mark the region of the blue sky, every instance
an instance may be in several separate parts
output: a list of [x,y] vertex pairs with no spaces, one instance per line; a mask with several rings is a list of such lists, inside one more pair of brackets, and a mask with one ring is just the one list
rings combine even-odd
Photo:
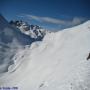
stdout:
[[18,19],[22,19],[29,22],[29,23],[33,24],[37,24],[42,26],[48,29],[54,30],[55,29],[61,29],[63,28],[72,26],[82,23],[82,22],[90,19],[90,0],[0,0],[0,13],[4,15],[5,16],[7,20]]

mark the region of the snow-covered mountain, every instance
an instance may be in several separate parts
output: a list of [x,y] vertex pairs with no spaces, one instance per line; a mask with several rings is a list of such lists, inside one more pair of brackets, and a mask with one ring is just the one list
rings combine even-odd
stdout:
[[37,25],[31,25],[33,24],[29,25],[28,23],[21,20],[17,20],[15,21],[10,21],[10,24],[13,26],[18,28],[18,30],[19,28],[21,32],[32,37],[33,38],[43,38],[46,33],[46,30],[45,30],[41,27]]
[[[20,90],[90,90],[90,21],[88,21],[80,25],[60,31],[56,32],[47,33],[42,41],[34,42],[30,45],[24,45],[24,48],[18,47],[18,50],[14,53],[12,58],[13,62],[12,64],[7,64],[9,65],[7,68],[7,72],[3,73],[0,74],[0,86],[3,87],[9,87],[11,88],[16,87]],[[5,56],[6,60],[5,63],[7,63],[8,59],[7,61],[8,56],[7,55]],[[0,27],[4,25],[0,20]],[[13,46],[11,50],[15,49],[13,48]],[[0,33],[2,30],[0,29]],[[7,45],[6,43],[3,45]],[[3,60],[1,59],[0,59],[1,61]],[[1,66],[0,69],[1,71]]]
[[[43,38],[45,34],[45,30],[43,34],[43,29],[41,33],[43,35],[41,36],[36,34],[35,37],[31,37],[35,34],[33,33],[29,35],[26,34],[20,31],[21,30],[23,30],[23,28],[21,29],[20,30],[18,26],[18,28],[14,27],[8,23],[8,22],[1,14],[0,16],[0,72],[4,72],[8,71],[7,68],[9,65],[13,63],[13,60],[12,59],[14,55],[17,51],[18,49],[26,47],[24,46],[27,45],[31,45],[31,43],[37,41],[41,41]],[[24,26],[23,23],[20,28]]]

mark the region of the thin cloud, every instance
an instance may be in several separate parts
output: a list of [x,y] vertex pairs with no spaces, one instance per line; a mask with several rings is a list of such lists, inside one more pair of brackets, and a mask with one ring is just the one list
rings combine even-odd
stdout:
[[85,18],[81,18],[75,17],[70,21],[68,21],[68,25],[70,26],[71,25],[72,26],[80,24],[84,21],[85,21]]
[[80,17],[81,18],[75,17],[71,20],[65,20],[59,19],[48,17],[43,17],[32,15],[23,15],[19,17],[26,17],[31,20],[35,20],[39,22],[48,23],[59,25],[61,25],[72,26],[77,25],[83,22],[85,19]]
[[43,22],[46,22],[54,24],[65,24],[65,21],[62,20],[49,17],[43,17],[41,18]]

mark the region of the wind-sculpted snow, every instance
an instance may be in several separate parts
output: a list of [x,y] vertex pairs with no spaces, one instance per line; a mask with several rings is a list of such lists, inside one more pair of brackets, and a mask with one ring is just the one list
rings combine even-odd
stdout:
[[[30,45],[25,45],[24,48],[19,48],[16,52],[12,58],[13,62],[7,69],[8,69],[8,72],[6,72],[0,75],[0,86],[3,87],[17,87],[18,89],[19,90],[90,90],[90,59],[87,60],[87,58],[90,52],[90,21],[87,21],[87,22],[81,25],[71,28],[65,29],[65,30],[53,33],[47,33],[43,40],[41,41],[35,42]],[[9,48],[4,45],[3,47],[5,48]]]

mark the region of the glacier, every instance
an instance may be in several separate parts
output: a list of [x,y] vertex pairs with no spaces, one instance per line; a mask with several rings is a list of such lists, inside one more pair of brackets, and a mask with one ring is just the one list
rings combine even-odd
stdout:
[[[42,40],[43,41],[36,41],[31,43],[31,37],[23,33],[22,33],[15,28],[8,25],[7,21],[5,21],[1,16],[0,21],[0,87],[18,87],[19,90],[90,90],[90,57],[87,61],[87,58],[90,52],[90,21],[88,21],[80,25],[70,28],[65,29],[61,31],[55,32],[50,32],[46,33],[46,34]],[[4,34],[1,33],[5,32],[4,33]]]

